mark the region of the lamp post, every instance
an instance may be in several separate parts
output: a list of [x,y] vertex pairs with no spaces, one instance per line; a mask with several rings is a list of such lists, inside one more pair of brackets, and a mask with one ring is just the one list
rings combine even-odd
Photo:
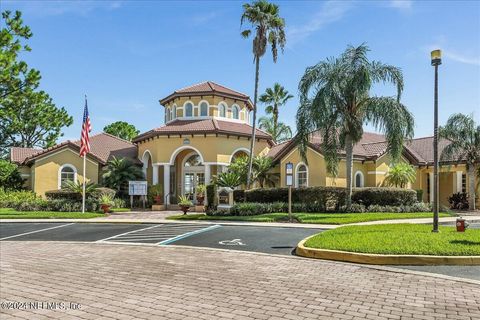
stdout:
[[438,156],[438,67],[441,63],[441,50],[435,50],[431,52],[431,65],[434,66],[435,73],[434,88],[434,139],[433,143],[434,157],[434,165],[433,198],[433,228],[432,232],[438,232],[439,216],[438,217],[439,205],[439,192],[438,169],[439,165]]

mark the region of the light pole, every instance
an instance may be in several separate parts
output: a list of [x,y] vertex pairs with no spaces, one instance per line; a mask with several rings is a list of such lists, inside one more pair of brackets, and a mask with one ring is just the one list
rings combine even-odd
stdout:
[[433,199],[433,228],[432,232],[438,232],[438,223],[439,218],[438,214],[439,208],[439,193],[438,170],[439,163],[438,158],[438,67],[441,63],[441,50],[435,50],[431,52],[431,65],[434,66],[435,73],[434,96],[434,139],[433,143],[434,157],[434,164]]

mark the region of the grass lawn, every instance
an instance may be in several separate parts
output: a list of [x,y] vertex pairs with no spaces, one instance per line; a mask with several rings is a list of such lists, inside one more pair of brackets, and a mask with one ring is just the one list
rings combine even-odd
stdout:
[[0,208],[0,219],[52,219],[69,218],[73,219],[92,218],[105,216],[105,214],[88,212],[84,213],[80,212],[59,212],[37,211],[33,211],[29,212],[27,211],[23,212],[8,208]]
[[[333,224],[344,224],[360,222],[397,219],[422,218],[428,218],[432,217],[432,213],[426,212],[420,212],[416,213],[294,213],[293,216],[297,220],[302,223]],[[176,220],[214,220],[237,221],[264,222],[283,222],[288,220],[288,213],[273,213],[251,216],[209,216],[202,214],[196,214],[180,215],[167,217],[167,219]],[[440,213],[440,217],[447,217],[451,215],[446,213]]]
[[440,233],[431,233],[432,225],[400,224],[392,224],[390,225],[347,226],[323,232],[309,239],[305,244],[306,247],[365,253],[390,254],[408,254],[431,255],[461,256],[480,255],[480,229],[467,229],[465,233],[456,232],[455,227],[449,227],[439,226]]

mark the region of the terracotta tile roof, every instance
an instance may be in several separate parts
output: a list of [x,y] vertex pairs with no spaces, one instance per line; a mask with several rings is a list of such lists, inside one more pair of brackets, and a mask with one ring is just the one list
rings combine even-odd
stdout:
[[275,145],[270,149],[266,155],[268,157],[275,159],[275,158],[283,149],[287,147],[287,146],[291,141],[292,140],[288,140],[281,143]]
[[[90,137],[90,143],[91,149],[89,155],[103,165],[114,156],[119,157],[126,157],[138,163],[137,154],[137,147],[132,143],[109,134],[105,133],[100,133]],[[26,149],[24,148],[12,148],[11,155],[11,159],[18,159],[17,163],[22,164],[26,164],[34,160],[51,153],[62,148],[71,148],[77,151],[80,147],[80,140],[72,141],[68,140],[46,149],[38,150],[37,148],[35,153],[31,153],[25,157],[26,153],[24,150],[16,150],[19,149]]]
[[[434,158],[433,149],[433,137],[424,137],[422,138],[413,139],[405,145],[413,152],[417,154],[425,164],[433,164],[433,156]],[[439,157],[440,157],[444,148],[452,142],[445,139],[439,139],[439,149],[438,147]],[[444,162],[453,161],[463,161],[459,158],[453,158],[451,159],[445,159]]]
[[[367,160],[376,159],[387,152],[388,144],[385,139],[385,135],[369,132],[365,132],[360,142],[353,147],[354,158]],[[405,155],[413,162],[420,165],[433,164],[433,137],[426,137],[424,138],[413,139],[404,143]],[[296,145],[293,139],[286,142],[272,147],[267,155],[273,157],[275,162],[279,160],[284,156]],[[311,135],[310,142],[310,147],[317,151],[321,152],[322,137],[316,132]],[[440,139],[439,144],[439,155],[445,147],[445,146],[449,144],[449,141]],[[345,150],[340,150],[339,152],[340,156],[345,154]],[[446,161],[458,161],[458,159],[452,159]]]
[[42,149],[29,148],[17,147],[12,147],[10,150],[10,158],[11,162],[13,162],[19,164],[23,163],[25,159],[34,155],[42,151]]
[[[225,134],[246,137],[251,137],[252,127],[245,123],[240,123],[215,119],[204,119],[202,120],[174,120],[161,127],[151,130],[136,137],[133,141],[138,142],[148,138],[161,135],[190,134],[200,133],[205,134]],[[256,137],[271,141],[272,139],[270,135],[261,130],[257,129],[256,132]]]
[[171,94],[164,98],[159,101],[163,105],[167,103],[173,99],[177,97],[192,96],[211,95],[215,95],[228,97],[236,99],[247,102],[247,106],[251,109],[253,107],[251,102],[249,96],[243,93],[234,90],[222,85],[215,83],[211,81],[208,81],[200,83],[180,89],[176,90]]

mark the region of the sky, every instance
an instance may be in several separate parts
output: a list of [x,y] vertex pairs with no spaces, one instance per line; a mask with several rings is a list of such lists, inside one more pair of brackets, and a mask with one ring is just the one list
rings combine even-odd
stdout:
[[[64,136],[60,139],[78,139],[80,135],[84,98],[87,93],[90,115],[94,132],[100,132],[106,124],[116,121],[126,121],[133,124],[142,132],[161,126],[164,118],[163,107],[157,102],[177,89],[204,81],[210,80],[253,96],[254,86],[254,69],[251,41],[241,38],[240,19],[243,1],[2,1],[0,3],[1,10],[22,10],[24,22],[32,29],[33,36],[28,42],[33,51],[21,55],[23,60],[42,73],[41,88],[50,94],[57,106],[66,108],[74,118],[74,124],[63,130]],[[365,42],[370,48],[369,58],[397,66],[403,70],[405,86],[402,101],[415,116],[415,137],[421,137],[433,134],[433,87],[434,71],[430,63],[430,50],[443,49],[443,63],[439,68],[439,121],[442,125],[452,113],[473,114],[476,121],[480,124],[480,1],[394,1],[276,1],[286,24],[287,45],[275,64],[270,53],[262,57],[260,73],[260,94],[277,81],[295,96],[280,110],[280,120],[295,128],[295,117],[298,106],[298,83],[306,68],[328,58],[340,55],[348,45],[357,46]],[[371,94],[394,96],[395,88],[390,85],[378,84],[373,89]],[[264,115],[264,106],[258,105],[259,116]]]

